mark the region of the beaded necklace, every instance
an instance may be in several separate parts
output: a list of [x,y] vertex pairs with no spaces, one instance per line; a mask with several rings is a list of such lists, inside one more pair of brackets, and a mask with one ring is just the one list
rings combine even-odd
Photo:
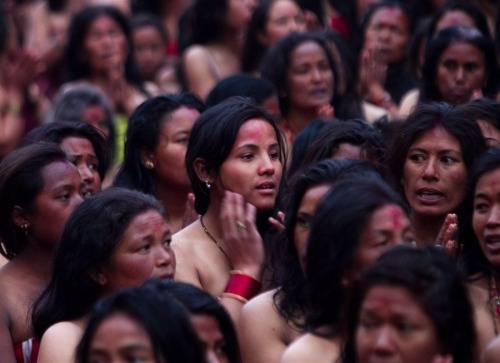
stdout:
[[205,233],[214,243],[224,255],[228,260],[230,260],[229,259],[221,244],[218,242],[208,230],[203,221],[203,217],[201,215],[200,218],[200,222],[203,229]]

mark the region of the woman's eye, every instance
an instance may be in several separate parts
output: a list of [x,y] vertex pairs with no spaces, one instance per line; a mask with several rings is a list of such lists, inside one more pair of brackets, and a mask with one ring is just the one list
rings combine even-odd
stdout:
[[420,154],[410,154],[408,158],[412,161],[417,162],[421,162],[425,160],[425,159],[424,155]]
[[367,319],[360,319],[360,320],[358,325],[362,328],[366,330],[368,330],[374,328],[374,324],[371,320]]
[[253,154],[248,154],[250,153],[241,155],[241,157],[239,157],[243,160],[249,160],[253,159]]
[[416,326],[414,324],[406,323],[401,323],[397,325],[397,328],[402,332],[410,332],[415,330]]
[[450,157],[444,157],[440,159],[442,160],[441,161],[445,164],[452,164],[458,161],[454,158]]
[[169,247],[172,241],[172,239],[167,239],[163,241],[164,246],[168,246]]
[[269,154],[270,158],[273,159],[279,159],[279,152],[273,152]]
[[483,212],[487,210],[488,209],[488,205],[485,203],[478,203],[474,206],[474,210],[479,212]]
[[63,193],[65,194],[61,194],[57,197],[59,200],[66,201],[70,199],[70,194],[68,193]]
[[98,168],[98,164],[96,163],[90,163],[88,166],[89,169],[92,170],[97,170]]
[[142,246],[138,249],[138,252],[148,252],[151,248],[150,244],[146,244]]
[[309,228],[311,220],[311,218],[312,217],[303,215],[304,216],[299,215],[296,219],[296,223],[298,226],[305,227]]

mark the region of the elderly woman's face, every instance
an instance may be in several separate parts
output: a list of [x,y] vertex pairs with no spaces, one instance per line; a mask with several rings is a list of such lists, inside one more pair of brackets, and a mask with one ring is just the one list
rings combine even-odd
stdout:
[[[484,54],[479,48],[469,43],[453,43],[445,49],[439,58],[436,71],[436,79],[438,91],[444,101],[452,105],[456,105],[469,102],[475,97],[474,95],[480,92],[487,82],[487,74]],[[477,97],[482,97],[479,93]]]
[[415,140],[408,151],[403,172],[403,182],[405,194],[413,213],[433,217],[441,217],[456,210],[463,199],[465,191],[464,183],[467,174],[467,170],[459,141],[441,127],[437,127],[425,132]]
[[384,7],[375,12],[371,18],[367,26],[365,36],[365,48],[371,48],[379,54],[382,61],[389,63],[398,62],[404,58],[406,46],[409,40],[409,23],[406,15],[401,9],[397,8]]
[[128,51],[128,46],[126,37],[120,25],[114,20],[108,16],[103,14],[96,18],[90,25],[85,36],[83,47],[83,54],[82,56],[89,65],[93,72],[109,73],[110,71],[123,70]]

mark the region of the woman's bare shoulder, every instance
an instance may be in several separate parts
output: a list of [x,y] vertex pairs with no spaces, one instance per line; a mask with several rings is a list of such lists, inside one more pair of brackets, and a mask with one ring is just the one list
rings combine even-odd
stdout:
[[85,321],[81,318],[80,320],[59,322],[49,327],[44,334],[40,343],[40,347],[38,359],[38,363],[47,363],[57,361],[57,362],[66,363],[74,362],[74,356],[76,349],[85,329]]
[[337,339],[328,339],[317,336],[311,333],[307,333],[298,339],[286,349],[282,357],[281,363],[288,363],[311,362],[319,363],[334,362],[339,358],[341,352],[340,348],[340,344]]

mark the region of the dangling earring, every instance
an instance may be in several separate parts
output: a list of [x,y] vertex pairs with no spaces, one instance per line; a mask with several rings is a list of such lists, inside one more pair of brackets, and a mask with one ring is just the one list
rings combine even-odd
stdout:
[[210,189],[211,187],[211,185],[208,181],[207,179],[205,182],[207,188]]
[[24,232],[26,237],[28,234],[28,225],[29,227],[28,223],[24,223],[26,224],[21,225],[21,228]]
[[148,169],[153,169],[154,167],[154,165],[152,161],[148,160],[146,161],[145,162],[145,167]]

